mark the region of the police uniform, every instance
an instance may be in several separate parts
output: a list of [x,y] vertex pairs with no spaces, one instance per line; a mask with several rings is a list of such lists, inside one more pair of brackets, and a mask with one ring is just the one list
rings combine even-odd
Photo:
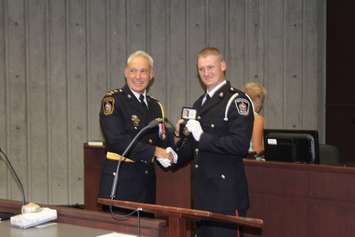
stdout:
[[[193,108],[197,110],[197,120],[199,121],[204,132],[201,136],[199,142],[196,142],[191,135],[176,148],[179,155],[179,162],[184,162],[193,158],[192,184],[193,200],[193,208],[231,215],[236,215],[236,211],[245,213],[249,205],[248,189],[243,159],[247,155],[253,127],[253,111],[250,99],[241,91],[233,88],[227,80],[226,84],[216,91],[212,98],[208,100],[202,105],[204,98],[204,94],[193,104]],[[205,237],[214,236],[222,237],[227,236],[236,236],[236,226],[208,222],[200,225],[196,235]]]
[[151,121],[155,119],[164,117],[164,112],[160,103],[155,99],[147,95],[146,100],[149,108],[144,108],[126,84],[122,89],[118,89],[110,91],[103,97],[100,113],[100,123],[102,132],[105,139],[107,154],[103,162],[103,167],[101,177],[101,182],[99,196],[106,198],[110,197],[112,185],[117,165],[117,159],[123,159],[120,167],[118,179],[118,183],[115,198],[117,199],[148,203],[155,203],[156,181],[156,177],[154,167],[154,158],[155,146],[165,147],[166,139],[159,137],[159,127],[152,128],[143,133],[137,141],[131,148],[125,158],[118,154],[122,154],[135,135]]

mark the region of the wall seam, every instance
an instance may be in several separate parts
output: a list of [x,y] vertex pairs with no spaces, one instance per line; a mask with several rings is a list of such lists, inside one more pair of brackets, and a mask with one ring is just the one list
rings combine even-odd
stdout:
[[50,0],[46,0],[45,17],[46,20],[45,25],[45,52],[46,50],[45,57],[46,57],[45,62],[45,68],[46,96],[45,94],[46,100],[46,117],[47,131],[46,135],[47,145],[47,173],[46,171],[47,179],[47,196],[46,201],[48,204],[49,200],[49,192],[52,180],[51,176],[49,171],[51,166],[52,150],[51,152],[52,136],[52,132],[50,124],[50,107],[51,101],[50,94],[51,82],[50,78],[51,70],[51,56],[50,45],[51,39],[50,30],[51,26],[50,13]]
[[287,0],[283,0],[283,10],[282,14],[283,24],[283,34],[282,59],[282,63],[283,61],[282,67],[283,83],[282,110],[283,111],[282,118],[282,127],[285,127],[286,121],[286,113],[285,115],[286,107],[286,103],[285,99],[286,93],[286,83],[285,81],[287,77],[286,70],[287,66],[287,62],[284,60],[287,59],[287,48],[286,50],[287,44],[286,45],[287,39],[287,19],[286,15],[287,4]]
[[[89,84],[92,73],[91,68],[91,54],[91,34],[91,4],[90,6],[91,1],[84,1],[85,16],[84,17],[85,39],[85,73],[84,78],[85,82],[86,104],[85,108],[86,110],[86,120],[85,127],[87,132],[86,137],[87,141],[89,138],[89,120],[88,116],[89,106],[89,96],[90,86]],[[106,79],[107,81],[107,76]]]
[[[9,86],[9,60],[8,62],[9,56],[9,50],[8,20],[8,0],[4,0],[3,2],[4,8],[3,6],[3,11],[4,21],[3,19],[4,28],[3,26],[4,32],[4,64],[5,62],[4,68],[5,90],[5,126],[6,130],[5,137],[6,150],[8,153],[10,146],[10,141],[9,137],[11,136],[10,131],[10,127],[11,115],[9,112],[10,104],[11,92]],[[10,198],[10,193],[9,176],[10,174],[7,168],[6,171],[6,194],[7,198]]]
[[65,40],[65,49],[66,53],[65,64],[66,86],[66,109],[67,114],[66,119],[67,127],[66,131],[67,135],[67,155],[66,159],[67,165],[66,163],[68,177],[66,178],[67,188],[68,193],[67,194],[67,202],[71,201],[70,200],[71,195],[70,182],[70,174],[71,166],[70,162],[71,150],[70,124],[71,117],[70,108],[70,80],[69,76],[70,70],[70,40],[71,36],[70,31],[70,0],[65,0],[65,33],[66,31]]

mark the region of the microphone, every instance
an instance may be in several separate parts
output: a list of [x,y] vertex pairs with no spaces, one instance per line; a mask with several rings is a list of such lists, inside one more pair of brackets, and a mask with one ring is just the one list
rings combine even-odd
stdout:
[[12,175],[16,182],[22,194],[23,201],[22,201],[24,206],[26,203],[26,199],[23,185],[18,176],[10,161],[7,156],[5,152],[0,148],[0,152],[2,155],[3,159],[6,165],[10,170]]
[[144,127],[141,131],[147,128],[148,129],[153,128],[161,123],[162,123],[165,121],[161,118],[157,118],[155,119],[150,122],[149,123],[146,127]]
[[16,172],[7,156],[5,152],[0,148],[0,154],[2,154],[3,159],[10,170],[22,194],[23,200],[23,204],[21,210],[21,214],[15,215],[15,213],[11,213],[5,212],[0,213],[0,220],[10,219],[10,224],[25,229],[33,226],[57,219],[57,211],[47,208],[42,208],[37,204],[31,202],[26,205],[26,198],[22,182],[20,180]]
[[[121,156],[125,157],[128,152],[132,146],[140,136],[141,134],[147,130],[155,127],[164,122],[164,120],[160,118],[156,118],[150,122],[138,132],[128,145],[121,155]],[[117,165],[114,179],[112,184],[111,195],[110,193],[110,198],[112,201],[115,197],[115,195],[117,187],[118,178],[119,174],[119,170],[121,165],[122,160],[119,160]]]

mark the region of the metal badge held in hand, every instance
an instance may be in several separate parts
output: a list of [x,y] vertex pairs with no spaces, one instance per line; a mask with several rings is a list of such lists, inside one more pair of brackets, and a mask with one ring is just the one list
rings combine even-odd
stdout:
[[181,114],[181,118],[185,120],[196,119],[196,117],[197,111],[194,109],[190,107],[183,107],[182,110]]
[[197,113],[198,112],[194,109],[190,107],[183,107],[181,113],[181,118],[184,119],[184,122],[180,124],[179,135],[180,137],[184,137],[189,135],[190,134],[185,127],[186,126],[186,122],[191,119],[196,119]]

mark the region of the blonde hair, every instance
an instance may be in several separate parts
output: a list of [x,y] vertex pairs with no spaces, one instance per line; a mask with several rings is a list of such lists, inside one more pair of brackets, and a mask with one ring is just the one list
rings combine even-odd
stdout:
[[197,59],[201,58],[202,57],[211,56],[209,55],[218,56],[221,60],[222,61],[224,60],[223,56],[220,52],[219,49],[212,47],[208,47],[203,49],[197,54]]
[[128,57],[127,62],[128,65],[134,58],[141,56],[139,57],[143,57],[147,59],[151,68],[153,68],[154,64],[154,60],[153,59],[149,54],[144,51],[140,50],[134,52]]
[[251,97],[251,99],[258,97],[262,99],[264,99],[267,93],[266,89],[264,87],[261,83],[255,82],[249,82],[245,84],[243,88],[243,91]]

